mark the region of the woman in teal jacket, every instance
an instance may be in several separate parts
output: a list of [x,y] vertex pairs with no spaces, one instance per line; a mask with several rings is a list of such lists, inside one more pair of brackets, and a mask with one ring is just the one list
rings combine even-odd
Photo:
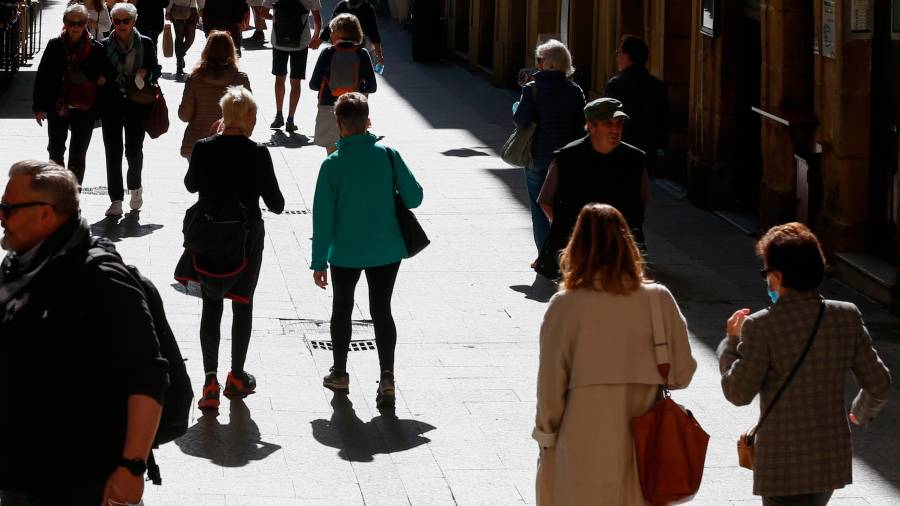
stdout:
[[367,98],[359,93],[347,93],[338,98],[334,114],[342,137],[337,143],[337,151],[324,160],[319,173],[314,199],[313,222],[312,270],[315,283],[323,289],[327,286],[327,268],[330,263],[334,295],[330,329],[333,348],[334,365],[323,381],[324,386],[338,392],[349,392],[349,377],[346,366],[351,336],[351,315],[354,303],[354,292],[361,273],[365,270],[369,291],[370,311],[374,324],[381,374],[376,400],[378,408],[393,408],[395,396],[394,370],[394,352],[397,336],[391,312],[391,297],[401,260],[408,256],[395,213],[394,191],[398,192],[404,204],[410,209],[419,206],[423,198],[422,188],[397,152],[376,142],[376,137],[366,131],[370,125]]

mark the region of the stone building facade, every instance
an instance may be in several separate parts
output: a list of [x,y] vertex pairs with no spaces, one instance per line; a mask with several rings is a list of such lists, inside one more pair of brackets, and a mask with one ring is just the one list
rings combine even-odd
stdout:
[[798,220],[809,223],[821,237],[837,273],[878,300],[900,309],[900,292],[896,283],[900,254],[897,225],[900,214],[900,142],[900,0],[443,0],[447,24],[447,52],[500,86],[515,87],[519,69],[533,66],[533,49],[540,39],[554,36],[566,42],[573,54],[577,82],[593,97],[601,96],[606,81],[614,74],[614,51],[622,34],[642,36],[650,47],[649,70],[667,82],[671,107],[671,132],[662,175],[683,185],[694,204],[715,211],[754,232],[785,221]]

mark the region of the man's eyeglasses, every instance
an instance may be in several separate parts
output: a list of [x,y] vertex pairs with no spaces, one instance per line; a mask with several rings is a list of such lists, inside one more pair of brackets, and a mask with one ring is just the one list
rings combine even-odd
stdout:
[[14,210],[43,205],[49,205],[55,209],[55,205],[51,203],[39,201],[33,201],[15,204],[11,204],[0,202],[0,215],[4,219],[8,219]]
[[133,19],[129,18],[113,18],[112,22],[116,25],[127,25],[131,23]]

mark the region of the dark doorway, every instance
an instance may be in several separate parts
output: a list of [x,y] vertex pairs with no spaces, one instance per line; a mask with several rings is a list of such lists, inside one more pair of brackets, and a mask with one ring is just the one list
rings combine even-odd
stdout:
[[495,13],[495,4],[494,0],[480,1],[480,29],[479,34],[478,65],[489,68],[493,67],[494,49]]
[[898,174],[898,131],[900,127],[900,39],[900,19],[896,12],[892,17],[890,2],[876,2],[874,16],[876,32],[873,41],[873,51],[871,97],[871,151],[869,177],[869,211],[867,237],[869,251],[893,264],[898,258],[897,215],[898,185],[900,181]]
[[737,42],[738,52],[735,64],[737,68],[736,91],[736,145],[734,178],[732,188],[732,210],[752,216],[758,216],[762,167],[761,125],[760,116],[751,110],[751,107],[760,107],[761,93],[761,27],[758,9],[744,9],[739,21]]
[[573,79],[584,91],[586,96],[591,95],[593,74],[592,65],[594,58],[594,13],[595,4],[594,0],[570,0],[569,25],[569,48],[572,54],[573,64],[576,70]]
[[469,6],[470,0],[454,0],[454,50],[468,58],[469,44],[469,23],[470,15]]

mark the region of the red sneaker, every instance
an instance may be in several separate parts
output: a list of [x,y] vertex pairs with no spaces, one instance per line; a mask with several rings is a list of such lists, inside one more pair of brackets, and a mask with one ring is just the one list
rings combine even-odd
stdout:
[[220,392],[221,388],[216,378],[212,377],[203,388],[201,397],[198,403],[198,408],[202,410],[215,410],[219,408],[220,402]]
[[255,392],[256,385],[256,381],[254,376],[244,371],[236,373],[233,371],[228,374],[226,381],[226,385],[224,389],[224,396],[231,398],[243,398]]

